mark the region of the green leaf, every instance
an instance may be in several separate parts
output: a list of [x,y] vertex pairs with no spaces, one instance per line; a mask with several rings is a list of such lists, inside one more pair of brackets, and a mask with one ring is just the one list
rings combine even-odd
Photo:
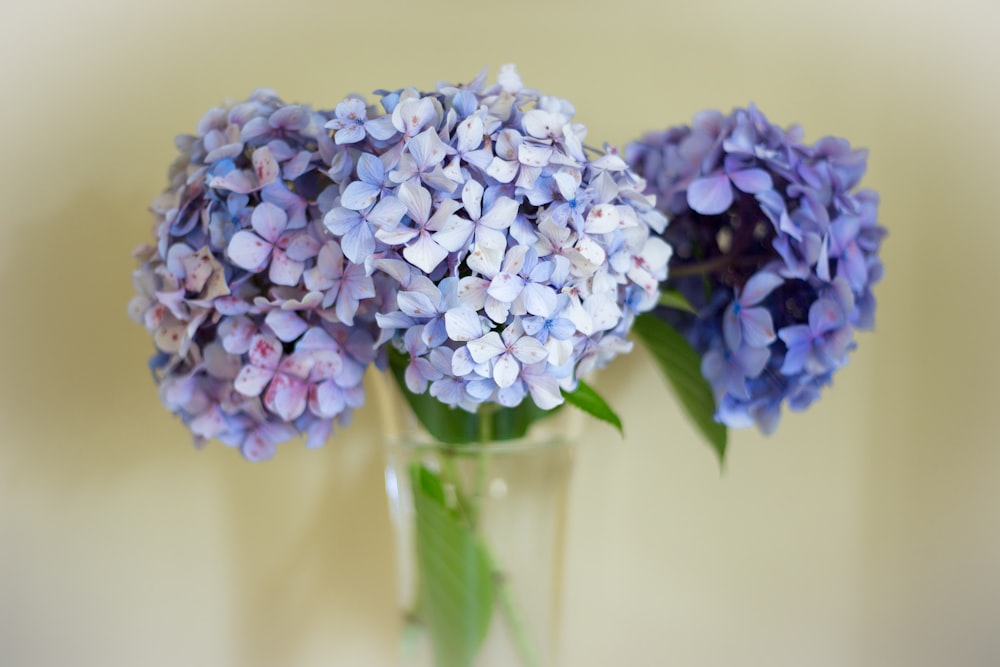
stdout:
[[493,412],[492,417],[493,424],[492,429],[492,438],[498,441],[515,439],[523,437],[534,422],[552,416],[558,409],[546,411],[538,407],[531,398],[527,398],[514,408],[497,407]]
[[697,314],[697,311],[681,293],[675,290],[670,289],[666,289],[661,292],[659,301],[659,305],[684,311],[693,314]]
[[[477,415],[442,403],[428,393],[415,395],[406,386],[405,373],[408,362],[406,354],[389,347],[389,363],[391,371],[400,391],[421,424],[430,435],[442,443],[460,445],[480,442],[486,433],[490,441],[509,440],[523,437],[534,422],[552,415],[555,411],[546,411],[539,408],[530,400],[525,400],[513,408],[492,405]],[[489,428],[481,429],[480,419],[488,419]]]
[[582,381],[578,381],[577,389],[571,392],[563,390],[562,394],[566,401],[593,416],[612,425],[623,435],[623,428],[620,419],[603,398],[592,388]]
[[710,386],[701,373],[701,357],[694,349],[677,331],[653,315],[647,313],[637,317],[632,330],[642,342],[658,363],[664,375],[676,394],[689,417],[718,455],[720,464],[724,462],[728,433],[726,427],[714,420],[716,406]]
[[494,592],[489,555],[459,512],[448,509],[445,501],[444,484],[438,474],[419,464],[413,464],[410,469],[414,500],[417,561],[420,578],[420,612],[429,628],[437,665],[441,667],[470,667],[488,632],[494,605]]

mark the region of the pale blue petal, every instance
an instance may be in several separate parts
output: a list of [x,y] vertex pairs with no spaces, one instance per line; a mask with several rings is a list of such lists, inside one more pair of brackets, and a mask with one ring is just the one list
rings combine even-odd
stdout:
[[351,210],[360,211],[365,210],[374,204],[381,191],[381,187],[373,184],[362,181],[353,181],[347,186],[342,195],[341,200],[341,205]]
[[765,347],[774,341],[776,337],[771,315],[766,308],[749,308],[741,310],[739,317],[742,327],[743,340],[749,347]]
[[468,341],[480,338],[483,334],[483,326],[476,311],[466,306],[458,306],[447,311],[444,316],[446,329],[449,339],[456,341]]
[[724,174],[719,174],[714,176],[696,179],[687,188],[687,200],[690,207],[695,211],[704,215],[714,215],[727,211],[733,200],[732,188],[728,176]]

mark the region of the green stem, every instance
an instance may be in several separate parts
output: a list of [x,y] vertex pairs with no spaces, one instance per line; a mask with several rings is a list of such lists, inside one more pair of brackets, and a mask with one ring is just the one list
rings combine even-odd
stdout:
[[488,548],[483,550],[489,561],[495,588],[501,610],[506,618],[523,664],[526,667],[541,667],[532,639],[521,616],[503,572],[498,568]]
[[[499,604],[508,624],[524,667],[540,667],[540,663],[531,638],[509,587],[506,576],[497,564],[485,539],[477,534],[490,567],[491,575]],[[493,439],[493,421],[497,407],[493,404],[485,403],[480,406],[478,415],[479,421],[479,445],[477,453],[477,466],[474,493],[475,511],[472,527],[475,532],[481,505],[487,491],[486,487],[488,475],[489,446]]]

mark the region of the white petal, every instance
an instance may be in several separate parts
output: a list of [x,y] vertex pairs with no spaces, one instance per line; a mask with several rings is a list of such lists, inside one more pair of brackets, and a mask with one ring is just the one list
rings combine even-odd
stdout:
[[524,306],[528,313],[544,317],[550,317],[555,309],[557,301],[557,296],[555,290],[551,287],[531,282],[524,287]]
[[505,196],[501,196],[496,199],[482,218],[479,220],[480,224],[493,229],[499,230],[508,228],[516,218],[519,208],[517,202],[510,198]]
[[460,153],[467,153],[477,148],[482,144],[484,136],[484,124],[481,118],[477,115],[472,115],[463,120],[455,130],[457,138],[457,148]]
[[532,399],[538,407],[544,410],[550,410],[560,405],[564,402],[557,380],[554,376],[548,375],[533,375],[529,377],[525,375],[525,382],[528,386],[529,391]]
[[572,272],[576,275],[585,277],[593,274],[605,261],[606,254],[602,247],[593,240],[588,237],[583,237],[578,242],[574,248],[566,252],[566,256],[570,259]]
[[476,277],[467,277],[460,279],[457,291],[457,298],[460,305],[476,311],[482,310],[485,304],[486,298],[486,293],[489,286],[489,281]]
[[460,306],[448,310],[445,314],[445,326],[449,339],[456,341],[468,341],[480,338],[483,334],[483,326],[478,313],[469,307]]
[[595,206],[588,212],[585,222],[584,231],[591,234],[598,234],[609,233],[622,226],[622,219],[615,206],[608,204],[600,204]]
[[431,202],[431,197],[428,191],[422,187],[409,182],[405,182],[399,186],[397,193],[399,199],[404,205],[409,215],[413,221],[419,224],[426,223],[430,216]]
[[547,359],[548,355],[548,350],[535,338],[528,336],[521,336],[512,346],[512,353],[518,360],[526,364],[531,364],[540,362]]
[[407,145],[407,149],[414,157],[421,171],[438,164],[442,161],[447,153],[447,146],[441,140],[433,128],[428,128],[412,139]]
[[[477,240],[466,260],[467,265],[474,271],[488,278],[494,277],[500,270],[504,254],[506,241],[501,237],[501,245],[494,247],[496,239],[492,237],[485,237],[481,234],[477,234]],[[485,231],[481,228],[480,232]]]
[[402,291],[397,294],[397,305],[402,312],[410,316],[417,317],[432,317],[436,315],[437,311],[435,306],[427,295],[419,292],[406,291]]
[[467,347],[461,347],[452,355],[451,364],[451,370],[454,375],[458,377],[463,377],[470,374],[474,371],[474,363]]
[[494,277],[490,284],[488,291],[488,295],[504,303],[510,303],[520,295],[525,285],[525,280],[516,274],[507,272],[501,272]]
[[567,202],[573,201],[576,197],[578,188],[581,182],[581,173],[577,170],[566,170],[564,169],[554,174],[553,179],[556,183],[560,193]]
[[583,305],[591,317],[594,326],[596,330],[609,330],[615,327],[621,319],[622,314],[620,309],[614,299],[607,292],[590,296]]
[[520,372],[520,365],[511,354],[507,353],[501,355],[494,363],[493,377],[499,388],[503,388],[511,386],[517,378]]
[[548,165],[553,151],[552,146],[541,146],[525,142],[518,147],[518,160],[521,164],[534,167],[544,167]]
[[483,212],[481,208],[484,191],[483,185],[474,180],[469,180],[463,188],[462,195],[462,201],[467,213],[472,220],[478,220]]
[[405,259],[429,275],[447,256],[449,252],[432,240],[429,235],[421,234],[416,242],[406,247],[402,253]]
[[492,331],[477,339],[470,340],[467,345],[473,360],[477,363],[482,363],[504,352],[506,348],[497,332]]
[[466,249],[472,234],[474,222],[456,215],[451,215],[438,231],[433,234],[433,240],[450,252],[458,252]]
[[516,161],[507,161],[495,156],[487,168],[487,174],[502,183],[510,183],[515,178],[519,165]]

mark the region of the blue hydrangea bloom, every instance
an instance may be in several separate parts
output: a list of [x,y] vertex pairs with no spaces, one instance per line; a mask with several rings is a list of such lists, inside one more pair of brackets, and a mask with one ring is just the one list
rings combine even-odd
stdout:
[[871,289],[884,272],[878,253],[886,230],[877,224],[878,195],[857,188],[866,168],[867,151],[852,149],[846,140],[829,137],[807,146],[798,127],[783,129],[769,122],[754,106],[725,115],[716,111],[701,112],[691,124],[648,134],[625,148],[626,162],[649,183],[646,193],[657,196],[657,206],[671,221],[662,236],[674,249],[664,287],[679,290],[696,308],[697,316],[664,307],[657,312],[686,336],[702,357],[702,372],[715,393],[718,421],[735,428],[755,424],[767,434],[778,425],[782,404],[799,411],[811,405],[855,346],[854,331],[873,328],[875,302]]
[[[349,97],[326,125],[347,150],[348,174],[325,216],[326,230],[340,243],[348,260],[365,264],[368,275],[378,282],[380,340],[409,355],[405,382],[412,391],[426,391],[445,403],[474,412],[484,401],[514,407],[527,397],[546,410],[563,403],[561,390],[575,388],[578,377],[630,347],[626,337],[636,314],[654,308],[672,249],[660,235],[667,221],[643,192],[645,184],[614,151],[602,154],[583,148],[584,126],[572,122],[573,108],[568,102],[525,88],[514,68],[505,66],[496,85],[487,85],[484,71],[468,85],[441,84],[431,93],[409,88],[382,93],[380,112]],[[371,130],[393,127],[391,135]]]

